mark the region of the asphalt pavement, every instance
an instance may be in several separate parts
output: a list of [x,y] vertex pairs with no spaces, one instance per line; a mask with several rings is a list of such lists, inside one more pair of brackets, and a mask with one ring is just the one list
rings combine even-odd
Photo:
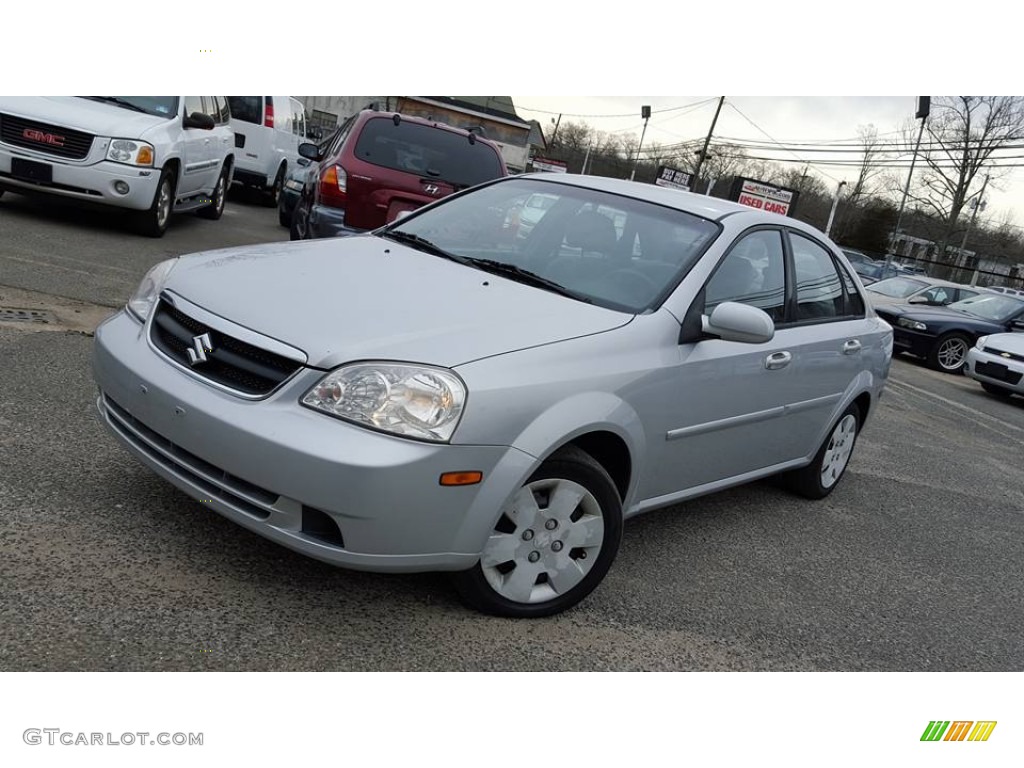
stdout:
[[[831,497],[817,503],[800,499],[764,481],[642,516],[628,523],[619,557],[602,585],[577,609],[545,620],[515,621],[477,615],[459,604],[444,575],[380,575],[345,571],[302,557],[233,525],[153,475],[123,451],[96,418],[88,333],[23,324],[0,327],[0,670],[1019,670],[1024,661],[1024,585],[1024,473],[1020,456],[1024,430],[1024,397],[1005,402],[988,396],[970,379],[939,374],[909,360],[896,359],[885,395],[860,438],[846,476]],[[121,306],[149,265],[176,253],[288,237],[272,209],[232,199],[220,223],[178,216],[164,240],[147,240],[121,228],[116,216],[64,215],[11,194],[0,200],[0,296],[5,286],[111,307]]]

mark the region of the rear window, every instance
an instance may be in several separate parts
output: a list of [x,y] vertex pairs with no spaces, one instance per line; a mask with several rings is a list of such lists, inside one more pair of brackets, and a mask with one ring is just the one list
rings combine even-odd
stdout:
[[471,144],[467,136],[425,125],[403,121],[396,125],[391,118],[373,118],[365,124],[356,143],[355,154],[359,159],[383,167],[447,182],[457,187],[466,187],[487,181],[503,175],[498,155],[492,146],[478,142]]
[[228,96],[228,101],[232,118],[251,123],[258,124],[262,124],[263,97],[255,96]]

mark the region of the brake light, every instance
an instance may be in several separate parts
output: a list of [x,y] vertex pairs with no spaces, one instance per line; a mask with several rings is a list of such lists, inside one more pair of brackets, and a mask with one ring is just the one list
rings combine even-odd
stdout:
[[274,128],[274,109],[272,99],[269,97],[265,97],[265,112],[264,127]]
[[334,207],[345,207],[347,199],[347,172],[339,165],[332,165],[321,175],[320,188],[320,198],[322,203]]

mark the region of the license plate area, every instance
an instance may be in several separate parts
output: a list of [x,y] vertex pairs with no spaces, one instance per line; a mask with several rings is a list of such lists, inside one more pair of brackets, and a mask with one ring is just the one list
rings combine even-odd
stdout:
[[14,178],[29,181],[48,184],[52,182],[52,166],[48,164],[15,157],[11,159],[11,173]]

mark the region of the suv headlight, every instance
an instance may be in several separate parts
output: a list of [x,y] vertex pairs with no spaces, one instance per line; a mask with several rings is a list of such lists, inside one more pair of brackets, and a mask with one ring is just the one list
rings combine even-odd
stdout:
[[428,366],[385,363],[359,363],[345,366],[328,374],[301,399],[302,404],[336,417],[399,435],[439,442],[450,440],[459,421],[466,398],[465,386],[456,374],[450,370]]
[[139,140],[113,139],[108,148],[106,158],[112,161],[125,164],[150,167],[154,165],[155,154],[153,145]]
[[147,272],[137,289],[127,303],[128,310],[141,321],[145,322],[153,308],[170,273],[178,261],[177,257],[159,263]]
[[927,330],[927,325],[924,323],[903,317],[897,318],[897,325],[905,328],[922,331]]

